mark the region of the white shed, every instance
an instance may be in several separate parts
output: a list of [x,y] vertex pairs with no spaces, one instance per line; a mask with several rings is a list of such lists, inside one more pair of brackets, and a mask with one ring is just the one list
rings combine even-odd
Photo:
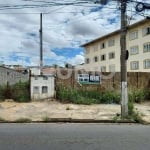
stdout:
[[31,99],[33,100],[37,100],[46,99],[53,98],[55,95],[55,79],[54,75],[31,75],[30,80],[30,89]]

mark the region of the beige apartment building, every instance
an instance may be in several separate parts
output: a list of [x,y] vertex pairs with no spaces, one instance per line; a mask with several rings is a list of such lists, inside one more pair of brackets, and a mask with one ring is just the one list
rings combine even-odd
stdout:
[[[116,31],[91,41],[81,46],[85,48],[85,63],[84,68],[87,70],[93,71],[112,72],[110,71],[120,72],[120,30]],[[129,57],[127,61],[127,71],[130,72],[150,72],[150,20],[146,19],[143,20],[129,26],[126,39],[127,39],[127,49],[129,52]]]

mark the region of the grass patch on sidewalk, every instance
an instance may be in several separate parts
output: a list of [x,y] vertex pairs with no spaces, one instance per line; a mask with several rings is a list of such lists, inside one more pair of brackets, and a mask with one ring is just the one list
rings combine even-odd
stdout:
[[0,122],[2,123],[3,122],[7,122],[5,119],[0,117]]
[[128,116],[127,117],[123,117],[119,114],[115,114],[117,115],[113,118],[114,122],[117,122],[123,120],[124,121],[128,121],[126,122],[130,121],[133,121],[134,122],[143,124],[144,122],[142,119],[142,114],[139,112],[134,108],[134,103],[131,101],[129,101],[128,106]]
[[45,122],[49,122],[50,120],[48,116],[46,116],[42,118],[42,121]]

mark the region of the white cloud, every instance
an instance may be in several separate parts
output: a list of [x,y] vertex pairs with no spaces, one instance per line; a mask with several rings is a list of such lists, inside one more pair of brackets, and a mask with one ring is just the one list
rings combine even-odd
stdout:
[[[1,10],[2,4],[10,6],[14,5],[31,4],[45,4],[40,2],[22,1],[18,2],[18,0],[6,0],[0,2],[0,37],[0,60],[5,61],[5,63],[18,63],[26,65],[34,65],[39,64],[39,39],[40,17],[40,12],[49,13],[43,15],[43,44],[45,63],[51,64],[55,63],[62,64],[66,61],[68,61],[73,64],[79,64],[84,62],[83,54],[76,54],[70,58],[66,57],[64,53],[57,54],[53,49],[58,48],[72,47],[77,48],[82,44],[88,41],[115,30],[120,28],[120,11],[116,9],[117,4],[114,2],[112,2],[97,11],[91,10],[93,8],[100,6],[100,4],[92,4],[85,5],[85,4],[77,6],[70,5],[70,6],[58,6],[38,8],[18,9]],[[71,1],[63,0],[56,0],[61,3],[68,2],[78,2],[75,0],[69,0]],[[129,8],[134,11],[135,4],[129,4]],[[17,60],[9,59],[13,55],[17,56]],[[133,12],[127,11],[129,16],[133,15]],[[135,15],[135,20],[139,20],[139,16]],[[149,3],[149,0],[144,0],[146,1],[138,0],[140,1]],[[54,2],[56,1],[44,0],[46,2]],[[147,10],[146,13],[150,14]]]

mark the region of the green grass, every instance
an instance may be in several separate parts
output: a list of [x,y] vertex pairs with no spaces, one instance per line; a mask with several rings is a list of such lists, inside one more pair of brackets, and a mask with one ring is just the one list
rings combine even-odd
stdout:
[[64,87],[59,87],[61,88],[58,88],[57,92],[56,96],[57,94],[57,99],[61,102],[65,102],[77,104],[84,104],[88,105],[93,104],[102,104],[100,103],[110,104],[114,103],[119,104],[120,102],[120,94],[119,94],[115,92],[106,92],[104,93],[96,91],[81,90],[77,90]]
[[42,118],[42,121],[45,122],[49,122],[49,118],[50,117],[46,116]]
[[132,101],[129,101],[128,106],[128,115],[129,116],[123,117],[120,115],[116,114],[116,117],[115,115],[113,119],[115,123],[116,122],[123,120],[130,121],[128,120],[133,121],[137,123],[142,123],[143,125],[144,121],[142,119],[142,114],[140,113],[136,110],[135,111],[134,104]]
[[0,117],[0,122],[8,122],[6,120]]

